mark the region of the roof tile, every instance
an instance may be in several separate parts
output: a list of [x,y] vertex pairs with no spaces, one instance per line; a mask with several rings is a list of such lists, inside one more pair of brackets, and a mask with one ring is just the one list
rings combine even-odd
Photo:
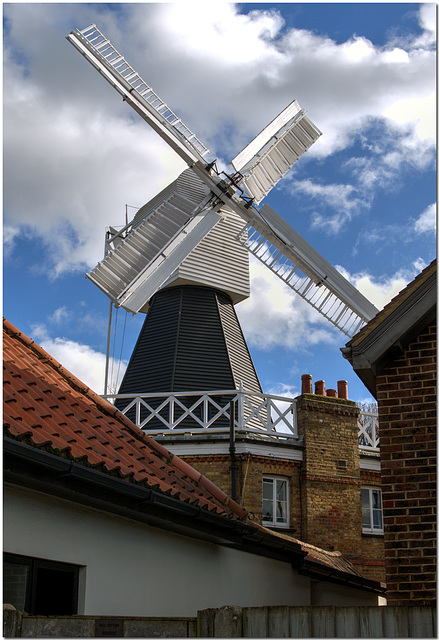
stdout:
[[245,519],[247,512],[234,503],[229,503],[226,494],[209,482],[200,482],[201,474],[140,430],[114,407],[92,391],[51,357],[38,345],[4,319],[4,423],[9,435],[37,447],[41,447],[92,467],[97,467],[105,473],[117,474],[121,479],[133,481],[150,487],[189,503],[199,505],[211,511],[230,517]]

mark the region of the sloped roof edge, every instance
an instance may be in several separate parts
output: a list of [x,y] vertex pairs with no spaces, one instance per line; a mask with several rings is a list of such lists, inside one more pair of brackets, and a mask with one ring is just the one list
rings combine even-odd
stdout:
[[[370,591],[382,592],[381,584],[363,579],[352,567],[340,565],[339,553],[332,556],[322,550],[313,555],[311,548],[297,540],[247,521],[247,512],[209,480],[143,432],[115,408],[73,375],[36,343],[4,318],[4,383],[8,389],[4,391],[5,410],[4,415],[4,481],[13,484],[45,493],[144,522],[186,535],[214,541],[220,544],[291,563],[296,569],[329,581],[334,581]],[[136,461],[117,451],[120,460],[109,460],[114,442],[116,449],[138,458],[137,466],[148,468],[147,483],[139,473],[121,473],[121,465]],[[157,471],[170,475],[172,490],[164,491],[150,481]],[[60,404],[58,415],[49,415],[56,403]],[[46,419],[52,424],[44,429]],[[75,450],[79,451],[79,457],[75,457]]]
[[342,354],[351,364],[354,370],[372,394],[376,397],[376,376],[380,369],[393,359],[402,353],[406,345],[436,317],[437,288],[436,259],[427,267],[394,298],[341,349]]
[[[83,396],[100,410],[102,414],[111,418],[129,434],[131,434],[137,443],[145,445],[150,449],[171,468],[178,469],[180,475],[186,476],[197,486],[209,495],[216,504],[222,505],[228,513],[244,521],[247,517],[247,512],[224,492],[207,478],[133,424],[130,420],[111,404],[96,393],[64,367],[54,358],[47,353],[43,348],[25,334],[19,330],[4,317],[3,322],[4,333],[18,341],[26,347],[37,357],[39,362],[48,365],[58,375],[76,392]],[[101,463],[102,471],[109,473],[113,471],[106,459],[102,458]],[[126,481],[135,482],[135,478],[125,478]],[[4,424],[7,419],[7,411],[4,415]]]

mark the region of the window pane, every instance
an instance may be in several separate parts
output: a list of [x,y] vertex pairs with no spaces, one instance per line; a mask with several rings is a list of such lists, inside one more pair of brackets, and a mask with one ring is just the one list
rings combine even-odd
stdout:
[[278,523],[286,523],[287,521],[287,507],[286,502],[281,501],[277,501],[276,504],[276,519]]
[[273,480],[271,479],[263,479],[263,499],[269,500],[273,500]]
[[373,513],[373,524],[375,529],[382,529],[382,514],[381,510],[375,510],[374,508]]
[[374,528],[379,529],[383,529],[382,518],[381,495],[380,491],[375,490],[372,492],[373,514],[373,522]]
[[266,521],[273,522],[273,501],[263,500],[263,520]]
[[277,480],[276,485],[276,496],[277,500],[286,501],[286,481],[282,480]]
[[374,509],[381,509],[381,492],[379,491],[374,490],[373,492],[372,490],[372,505]]
[[361,493],[362,515],[362,524],[363,528],[368,529],[372,528],[371,527],[370,500],[369,495],[369,489],[361,489]]
[[5,562],[3,572],[3,602],[6,604],[11,604],[18,610],[25,611],[26,590],[28,574],[28,565]]

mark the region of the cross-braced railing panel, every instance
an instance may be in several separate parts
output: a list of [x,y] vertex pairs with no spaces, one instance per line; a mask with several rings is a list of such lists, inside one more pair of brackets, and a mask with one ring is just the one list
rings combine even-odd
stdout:
[[358,430],[359,444],[361,449],[368,450],[372,450],[379,451],[380,442],[379,435],[379,431],[378,416],[376,412],[361,411],[358,422],[359,432]]
[[[235,431],[264,435],[274,439],[297,438],[297,424],[296,399],[241,390],[233,390],[146,394],[133,395],[127,394],[103,396],[114,404],[141,429],[152,435],[163,435],[167,433],[195,433],[206,430],[210,432],[229,433],[231,413],[235,411]],[[361,410],[358,421],[358,440],[361,451],[379,452],[379,437],[378,416],[376,412],[365,411]]]
[[183,433],[205,430],[227,433],[229,431],[231,412],[235,410],[235,430],[261,434],[284,438],[297,438],[295,414],[295,399],[241,390],[224,390],[212,392],[185,392],[169,394],[140,394],[135,396],[129,394],[109,395],[105,398],[112,402],[139,427],[153,436],[170,432]]

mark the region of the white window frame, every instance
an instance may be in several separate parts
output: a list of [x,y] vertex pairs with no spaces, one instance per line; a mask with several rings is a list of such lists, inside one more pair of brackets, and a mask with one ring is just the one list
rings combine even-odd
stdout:
[[[370,527],[365,526],[362,523],[362,532],[368,534],[372,534],[383,535],[384,532],[383,527],[383,520],[382,497],[382,492],[380,487],[372,486],[362,486],[361,489],[362,502],[361,500],[362,508],[362,517],[363,515],[363,491],[367,491],[369,499],[368,510],[370,521]],[[380,499],[380,509],[374,509],[373,504],[373,492],[378,492]],[[378,511],[381,515],[381,527],[375,526],[373,517],[374,511]]]
[[[289,482],[289,478],[285,477],[268,475],[263,475],[262,480],[262,523],[264,526],[280,528],[290,528]],[[264,501],[268,499],[263,498],[264,481],[273,481],[273,520],[264,519]],[[278,521],[275,496],[277,491],[278,484],[284,483],[286,488],[286,498],[285,503],[286,513],[285,522]]]

